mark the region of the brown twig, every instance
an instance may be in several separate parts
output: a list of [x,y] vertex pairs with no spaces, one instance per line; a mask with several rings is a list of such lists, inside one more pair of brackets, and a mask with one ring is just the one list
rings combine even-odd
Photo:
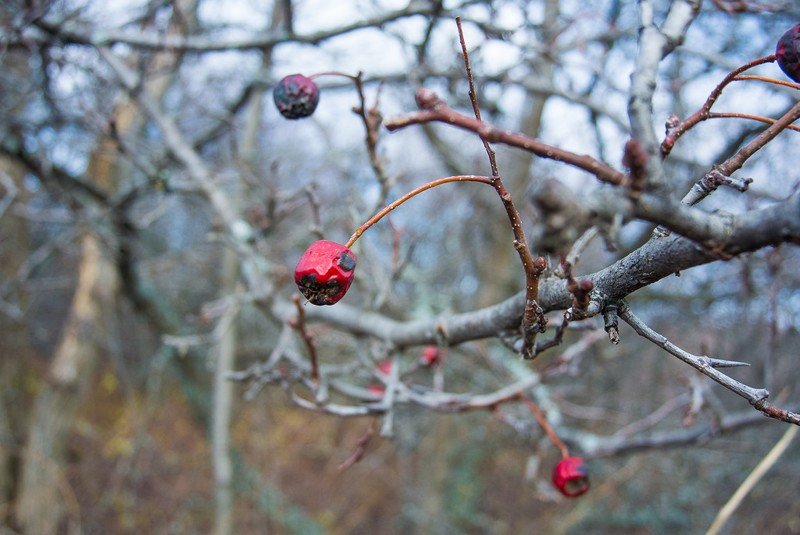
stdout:
[[775,138],[778,134],[790,126],[796,120],[800,117],[800,102],[798,102],[768,128],[763,131],[755,138],[722,164],[715,168],[724,175],[729,176],[742,167],[747,160],[754,154]]
[[312,79],[323,76],[341,77],[351,81],[354,85],[359,99],[359,105],[352,108],[353,112],[361,118],[365,131],[365,142],[370,164],[381,186],[381,193],[378,204],[382,204],[388,195],[391,182],[384,165],[378,154],[378,147],[380,127],[382,120],[382,116],[378,108],[380,100],[380,93],[382,86],[379,86],[374,103],[370,108],[367,104],[364,88],[363,75],[361,71],[354,75],[335,70],[316,73],[308,77]]
[[555,347],[561,344],[563,340],[564,333],[569,323],[568,319],[566,317],[562,317],[562,321],[555,329],[554,336],[549,340],[542,341],[537,343],[533,356],[537,356],[543,352],[553,347]]
[[[471,68],[469,56],[463,32],[461,17],[459,16],[456,21],[463,58],[469,86],[469,95],[475,118],[480,122],[482,122],[481,114],[474,85],[474,79]],[[482,141],[488,157],[493,179],[500,179],[499,175],[495,152],[491,147],[488,141],[481,136]]]
[[678,124],[678,125],[668,129],[667,135],[661,145],[661,149],[662,159],[668,156],[678,139],[689,130],[701,122],[709,118],[711,108],[716,101],[721,95],[725,87],[737,78],[742,72],[759,65],[776,61],[776,56],[772,54],[751,61],[735,69],[726,75],[720,83],[714,88],[705,102],[696,112]]
[[378,154],[379,133],[382,120],[382,116],[378,108],[380,100],[380,85],[373,105],[368,108],[363,85],[363,73],[359,72],[353,80],[360,100],[360,105],[353,108],[353,112],[357,114],[361,119],[365,129],[365,142],[371,166],[379,182],[381,189],[378,205],[383,204],[389,193],[391,182],[384,165]]
[[793,89],[800,90],[800,84],[793,82],[787,81],[765,76],[757,75],[737,75],[734,79],[737,81],[743,81],[747,80],[756,81],[760,81],[772,84],[777,85],[788,87]]
[[367,447],[371,441],[375,433],[375,419],[373,418],[364,434],[358,439],[354,450],[348,458],[338,466],[338,471],[344,471],[362,459],[366,451]]
[[[707,119],[736,118],[752,120],[768,124],[774,124],[777,120],[772,118],[756,115],[744,113],[724,112],[709,112]],[[789,125],[784,128],[800,132],[800,127],[793,125]]]
[[752,3],[747,0],[712,0],[712,3],[719,9],[729,14],[750,13],[757,13],[779,9],[775,4],[768,3],[763,5],[756,3]]
[[731,185],[743,192],[746,188],[748,179],[742,180],[734,180],[730,176],[742,167],[748,159],[762,148],[800,117],[800,102],[798,102],[779,119],[721,164],[716,166],[696,183],[680,202],[690,205],[697,204],[722,184]]
[[350,248],[355,243],[364,232],[398,207],[410,199],[423,192],[443,184],[454,182],[479,182],[492,185],[492,181],[489,177],[473,175],[457,175],[434,180],[422,185],[407,193],[382,209],[363,224],[353,233],[344,246]]
[[526,404],[538,423],[553,443],[560,451],[563,458],[569,457],[569,452],[567,447],[561,439],[559,438],[541,410],[535,402],[526,397],[522,396],[521,400]]
[[292,301],[296,304],[297,314],[296,319],[290,321],[290,326],[298,331],[305,344],[308,351],[311,365],[310,376],[311,380],[315,383],[319,384],[319,372],[316,348],[313,338],[306,328],[305,317],[302,300],[299,296],[294,296]]
[[[524,231],[521,218],[513,202],[512,196],[503,183],[498,170],[495,152],[491,147],[488,140],[482,133],[478,132],[480,136],[490,163],[492,184],[502,201],[511,225],[514,237],[514,246],[520,258],[526,277],[526,299],[522,322],[523,345],[521,351],[524,358],[531,359],[535,356],[535,339],[537,334],[544,331],[546,320],[543,312],[538,303],[539,279],[546,266],[546,261],[542,258],[534,259],[530,251]],[[469,86],[469,95],[476,121],[483,125],[467,48],[460,17],[456,17],[459,39]]]
[[[479,134],[485,141],[499,143],[521,149],[543,158],[565,163],[588,172],[603,182],[615,185],[625,184],[625,174],[611,167],[607,164],[591,156],[578,154],[522,134],[501,129],[458,112],[450,108],[431,91],[423,88],[417,92],[420,111],[386,119],[383,124],[389,131],[395,131],[412,125],[439,122]],[[419,99],[420,94],[428,95],[428,99]]]

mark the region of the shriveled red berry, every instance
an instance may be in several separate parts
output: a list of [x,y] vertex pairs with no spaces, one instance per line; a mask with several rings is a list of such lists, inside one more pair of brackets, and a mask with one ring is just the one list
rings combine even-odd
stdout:
[[579,457],[566,457],[559,461],[555,467],[552,476],[552,481],[555,487],[564,495],[568,497],[576,497],[581,495],[589,490],[589,473],[583,458]]
[[315,242],[304,252],[295,269],[295,281],[300,291],[308,301],[315,305],[332,305],[338,302],[345,294],[353,281],[356,264],[356,257],[348,248],[341,244],[326,240],[320,240]]
[[285,77],[273,88],[273,97],[276,107],[283,116],[288,119],[298,119],[310,116],[315,110],[319,101],[319,90],[317,85],[309,78],[301,74],[294,74]]
[[442,356],[440,350],[437,346],[426,346],[423,351],[421,359],[421,364],[426,367],[430,367],[440,364]]
[[800,83],[800,23],[783,34],[778,42],[776,50],[777,63],[785,74],[794,81]]

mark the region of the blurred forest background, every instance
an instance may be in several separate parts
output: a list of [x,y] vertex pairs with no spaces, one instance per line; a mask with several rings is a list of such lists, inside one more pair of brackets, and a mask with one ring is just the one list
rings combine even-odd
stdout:
[[[481,184],[449,184],[422,194],[365,234],[355,249],[359,262],[355,284],[342,303],[323,311],[304,306],[327,392],[308,383],[308,348],[296,326],[292,271],[302,251],[319,236],[342,242],[378,207],[426,181],[449,175],[490,173],[478,135],[430,123],[388,134],[379,119],[417,110],[413,95],[420,86],[435,90],[452,108],[472,113],[454,16],[462,16],[485,121],[622,168],[623,147],[632,134],[628,108],[642,11],[651,9],[658,24],[675,2],[603,0],[347,0],[7,0],[0,10],[0,533],[695,533],[704,531],[733,492],[791,425],[770,418],[620,323],[621,344],[611,345],[598,316],[577,324],[557,347],[526,363],[503,343],[506,332],[447,347],[446,333],[395,346],[356,322],[362,311],[403,322],[429,322],[502,303],[525,287],[502,202]],[[750,363],[728,374],[747,384],[768,389],[775,404],[797,411],[800,401],[800,273],[796,246],[767,247],[680,272],[636,291],[627,302],[648,324],[688,352]],[[691,115],[732,68],[774,52],[778,37],[800,20],[800,7],[792,0],[703,1],[682,43],[658,65],[652,122],[660,141],[667,117]],[[576,168],[497,144],[500,172],[522,215],[534,253],[565,251],[589,226],[598,230],[573,269],[577,277],[594,273],[643,246],[655,228],[651,221],[617,217],[598,225],[552,206],[588,199],[612,189]],[[463,393],[470,400],[522,382],[573,452],[588,458],[593,488],[579,499],[563,499],[548,481],[559,455],[524,405],[512,402],[456,411],[405,391],[386,392],[377,364],[391,358],[406,384],[425,392]],[[786,130],[749,160],[740,175],[755,178],[747,193],[721,187],[702,205],[704,211],[744,212],[786,199],[798,188],[800,133]],[[733,533],[800,533],[800,460],[796,442],[751,492],[725,525]],[[664,164],[674,200],[713,167],[768,126],[739,118],[704,121],[679,141]],[[272,105],[271,87],[286,74],[337,71],[362,76],[364,101],[347,78],[320,76],[321,102],[312,118],[287,122]],[[734,81],[714,108],[777,118],[798,101],[798,90],[754,81]],[[424,346],[439,342],[445,359],[434,369],[418,365]],[[337,468],[366,444],[362,459],[342,471]],[[368,121],[379,135],[373,152],[365,138]],[[753,71],[781,79],[774,62]],[[557,325],[564,310],[548,314]]]

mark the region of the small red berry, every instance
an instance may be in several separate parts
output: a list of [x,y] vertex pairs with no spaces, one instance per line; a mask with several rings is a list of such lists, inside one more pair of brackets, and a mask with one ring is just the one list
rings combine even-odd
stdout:
[[377,396],[382,397],[385,393],[385,389],[383,385],[374,384],[370,384],[368,388],[369,393],[375,396]]
[[356,257],[348,248],[343,245],[328,240],[320,240],[315,242],[304,252],[297,265],[294,276],[297,285],[300,291],[308,301],[315,305],[332,305],[338,302],[345,294],[353,281],[356,264]]
[[566,457],[559,461],[555,467],[552,476],[552,481],[555,487],[564,495],[568,497],[576,497],[581,495],[589,490],[589,481],[588,470],[582,457]]
[[800,23],[783,34],[777,43],[776,54],[778,64],[784,73],[791,79],[796,82],[800,83]]
[[285,77],[273,88],[273,98],[277,108],[281,114],[288,119],[298,119],[310,116],[315,110],[319,101],[319,90],[317,85],[309,78],[301,74],[294,74]]
[[421,364],[426,367],[429,367],[437,365],[441,362],[441,352],[437,346],[426,346],[423,351],[421,359]]
[[393,364],[392,360],[388,359],[384,359],[378,363],[377,367],[380,372],[386,375],[390,375],[392,371]]

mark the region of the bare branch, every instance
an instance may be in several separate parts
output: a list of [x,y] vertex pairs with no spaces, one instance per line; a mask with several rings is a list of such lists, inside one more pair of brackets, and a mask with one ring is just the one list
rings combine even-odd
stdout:
[[[619,309],[619,315],[639,334],[691,366],[701,373],[709,377],[726,388],[749,401],[754,407],[768,416],[788,422],[800,425],[800,414],[793,413],[770,405],[766,401],[770,393],[765,389],[756,389],[748,386],[716,370],[715,365],[719,362],[706,356],[699,356],[686,352],[652,329],[633,314],[625,303],[621,303]],[[722,361],[721,367],[730,366],[731,361]],[[742,363],[735,363],[735,365],[745,365]]]
[[112,30],[94,30],[87,26],[66,21],[58,22],[40,20],[36,22],[39,28],[68,42],[99,47],[106,47],[116,44],[123,44],[136,48],[148,50],[168,50],[200,53],[205,52],[239,50],[262,50],[287,42],[318,44],[329,39],[362,29],[382,26],[394,21],[419,15],[431,15],[435,9],[428,3],[418,3],[412,2],[405,8],[388,12],[382,15],[334,28],[301,35],[283,29],[261,32],[256,35],[242,38],[217,38],[198,35],[183,36],[174,34],[165,35],[147,32],[131,32]]

